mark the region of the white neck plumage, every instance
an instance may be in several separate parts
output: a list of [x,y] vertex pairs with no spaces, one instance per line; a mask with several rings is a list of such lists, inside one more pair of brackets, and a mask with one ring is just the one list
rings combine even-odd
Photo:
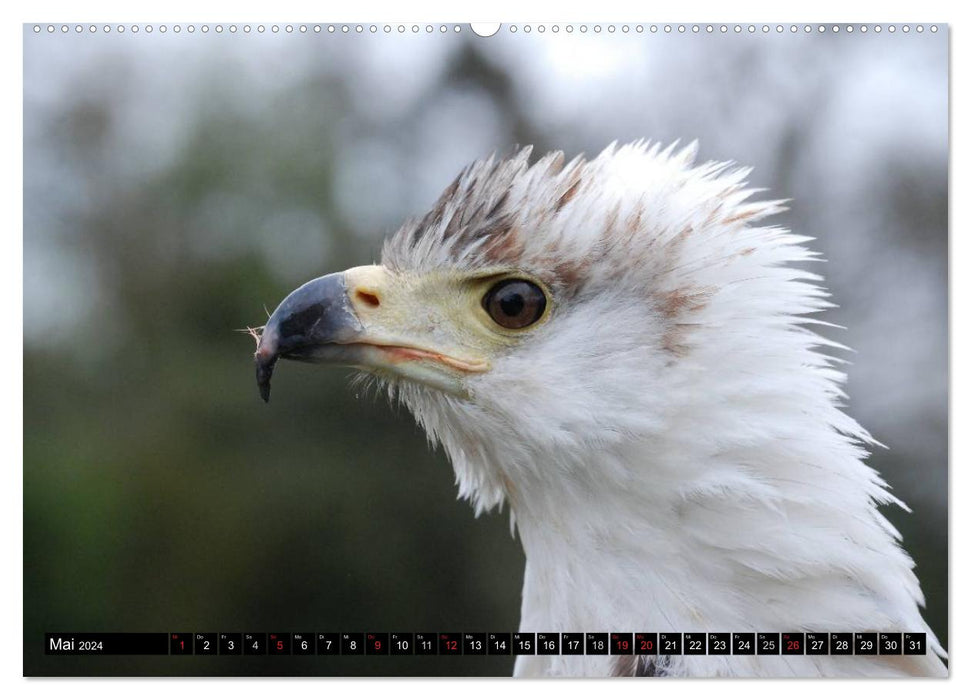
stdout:
[[[670,439],[647,440],[599,454],[600,478],[587,480],[566,476],[531,485],[542,493],[509,493],[516,524],[527,557],[520,630],[535,632],[685,632],[928,631],[915,602],[922,599],[909,557],[897,546],[893,529],[874,508],[873,498],[886,498],[877,476],[864,466],[846,439],[832,436],[827,447],[816,440],[768,439],[712,452],[702,436],[679,443]],[[635,667],[620,657],[522,656],[516,666],[517,675],[618,675],[637,670],[670,675],[878,675],[943,673],[942,663],[934,656],[905,658],[787,657],[674,656]],[[545,462],[553,472],[592,463],[575,453]]]

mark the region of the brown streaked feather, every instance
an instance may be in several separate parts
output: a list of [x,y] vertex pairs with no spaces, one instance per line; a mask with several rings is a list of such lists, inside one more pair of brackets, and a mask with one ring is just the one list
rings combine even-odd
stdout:
[[738,222],[743,222],[755,216],[760,213],[761,209],[751,209],[739,211],[732,215],[721,220],[721,223],[726,225]]
[[698,289],[681,288],[666,292],[657,295],[657,309],[664,316],[668,318],[674,318],[688,312],[699,311],[707,305],[713,292],[711,289]]
[[579,190],[582,180],[578,178],[558,199],[554,207],[554,213],[559,213],[562,208],[573,199]]
[[524,245],[518,230],[513,228],[503,231],[488,232],[487,236],[495,239],[482,251],[483,258],[492,265],[512,264],[523,255]]
[[548,176],[554,176],[559,174],[562,170],[565,163],[565,154],[561,151],[557,151],[550,154],[552,157],[547,172]]

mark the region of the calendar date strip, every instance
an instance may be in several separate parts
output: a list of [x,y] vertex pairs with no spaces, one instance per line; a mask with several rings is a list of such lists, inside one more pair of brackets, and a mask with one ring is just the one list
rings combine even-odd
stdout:
[[923,655],[927,653],[926,633],[895,632],[705,633],[686,632],[596,633],[501,632],[497,633],[456,632],[358,633],[267,633],[263,632],[211,633],[176,632],[172,633],[46,633],[44,642],[46,655],[296,656],[408,656],[637,655]]

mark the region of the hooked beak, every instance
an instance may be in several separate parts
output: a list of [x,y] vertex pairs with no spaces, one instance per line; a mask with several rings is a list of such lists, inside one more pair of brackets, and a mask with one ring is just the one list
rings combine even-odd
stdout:
[[[388,273],[383,266],[363,266],[324,276],[308,282],[287,296],[269,318],[261,335],[255,357],[257,382],[261,397],[268,402],[272,375],[278,358],[308,362],[347,365],[410,379],[462,397],[465,393],[464,379],[469,374],[489,370],[488,360],[476,358],[463,359],[455,353],[466,354],[461,349],[450,349],[426,330],[410,329],[393,310]],[[399,308],[403,302],[407,308],[407,299],[398,298]]]
[[363,326],[352,309],[346,293],[345,272],[323,276],[306,283],[286,297],[273,313],[267,323],[260,338],[256,354],[256,377],[261,397],[268,403],[270,392],[270,381],[278,358],[310,362],[340,361],[343,353],[342,345],[353,343],[363,333]]

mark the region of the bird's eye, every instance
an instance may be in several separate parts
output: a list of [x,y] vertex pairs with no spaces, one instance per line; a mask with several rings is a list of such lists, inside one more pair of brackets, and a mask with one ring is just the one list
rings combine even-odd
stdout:
[[498,283],[487,292],[483,299],[483,306],[493,320],[499,325],[508,329],[522,329],[535,323],[543,316],[547,303],[546,295],[540,287],[529,281],[518,279],[507,279]]

